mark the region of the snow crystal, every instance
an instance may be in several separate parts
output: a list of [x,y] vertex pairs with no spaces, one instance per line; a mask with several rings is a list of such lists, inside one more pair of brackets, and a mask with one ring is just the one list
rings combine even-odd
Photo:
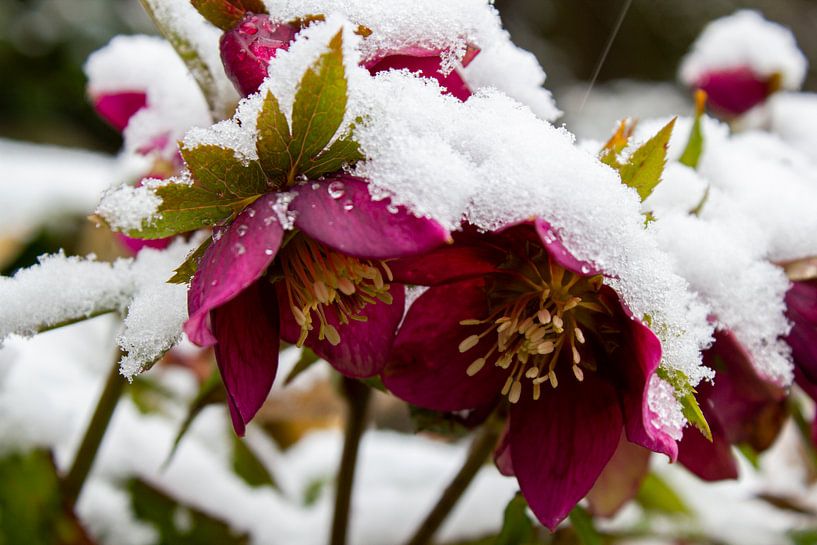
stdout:
[[817,162],[817,93],[776,93],[767,101],[771,130],[792,146],[807,156],[813,161]]
[[84,68],[89,80],[89,92],[92,97],[121,92],[145,92],[147,96],[147,106],[136,113],[130,120],[124,132],[125,147],[130,153],[148,150],[160,150],[164,156],[171,156],[175,153],[177,140],[192,126],[206,126],[212,122],[207,104],[196,82],[170,44],[158,37],[137,35],[133,36],[117,36],[107,45],[90,56]]
[[0,277],[0,343],[12,334],[28,336],[36,333],[40,328],[54,326],[61,323],[87,317],[97,313],[123,309],[130,289],[128,269],[131,260],[120,260],[113,264],[96,261],[93,255],[85,259],[74,257],[67,257],[62,253],[41,257],[38,264],[26,269],[21,269],[12,277]]
[[683,435],[683,429],[686,424],[686,419],[683,414],[680,404],[676,398],[674,388],[668,383],[656,375],[652,375],[648,391],[648,406],[653,415],[652,424],[666,433],[676,441],[680,441]]
[[673,161],[666,164],[661,181],[650,196],[643,202],[643,209],[650,211],[659,218],[674,212],[687,212],[693,210],[700,203],[706,192],[708,184],[696,171],[685,165]]
[[363,61],[394,52],[417,47],[442,52],[443,64],[453,67],[457,65],[470,46],[481,50],[470,67],[462,71],[466,81],[474,91],[484,87],[495,87],[523,102],[544,119],[552,120],[560,115],[549,92],[541,87],[545,80],[545,74],[533,55],[516,47],[502,28],[498,13],[491,2],[483,0],[449,0],[443,3],[432,0],[418,0],[411,2],[397,2],[362,0],[265,0],[272,17],[282,22],[313,14],[340,15],[352,22],[354,27],[361,25],[371,30],[372,34],[359,43]]
[[794,36],[790,30],[776,23],[765,20],[759,12],[748,10],[741,10],[729,16],[711,22],[694,43],[692,50],[685,58],[680,68],[680,79],[688,85],[694,85],[705,74],[713,70],[748,67],[761,76],[767,77],[779,73],[781,77],[781,84],[786,89],[796,89],[800,87],[805,77],[808,63],[806,58],[798,48]]
[[149,185],[143,185],[139,187],[125,184],[105,190],[95,212],[113,229],[127,231],[141,228],[144,222],[155,218],[162,201],[160,197],[156,195]]
[[125,353],[121,361],[121,374],[129,379],[141,372],[146,364],[152,363],[181,339],[183,322],[187,319],[187,285],[167,283],[173,272],[184,260],[189,252],[195,248],[200,241],[198,237],[188,243],[177,241],[165,250],[145,248],[140,251],[131,268],[131,273],[136,286],[134,295],[127,308],[127,314],[124,321],[124,330],[116,340]]

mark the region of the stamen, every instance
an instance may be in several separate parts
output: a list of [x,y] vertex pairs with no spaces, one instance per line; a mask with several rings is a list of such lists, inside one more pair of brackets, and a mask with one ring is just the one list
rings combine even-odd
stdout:
[[474,362],[470,364],[466,371],[468,376],[473,376],[477,374],[484,366],[486,362],[486,358],[477,358]]
[[575,326],[574,330],[574,334],[576,339],[579,343],[584,344],[585,342],[585,338],[583,333],[582,330]]
[[514,381],[514,379],[513,375],[512,375],[507,378],[507,379],[501,391],[502,395],[508,395],[509,392]]
[[458,323],[464,326],[479,325],[485,322],[481,321],[483,320],[471,319],[467,319],[466,320],[462,320]]
[[521,383],[518,380],[513,382],[510,392],[509,397],[509,401],[512,403],[517,403],[521,397],[521,393],[522,387]]
[[541,387],[539,383],[535,382],[533,384],[533,398],[534,400],[538,400],[540,398],[541,394]]
[[563,330],[564,323],[562,317],[558,315],[556,315],[552,317],[552,321],[553,325],[557,332],[562,332]]
[[571,345],[573,360],[574,364],[576,364],[580,363],[581,359],[580,354],[576,347],[572,345]]
[[567,301],[567,302],[564,306],[563,310],[565,311],[570,310],[578,306],[582,299],[578,297],[574,297]]
[[459,352],[463,353],[469,350],[474,347],[479,343],[480,339],[480,335],[471,335],[462,341],[459,345]]
[[572,365],[572,370],[577,380],[581,382],[584,378],[584,374],[581,368],[577,365]]
[[558,380],[554,371],[552,370],[548,373],[548,378],[553,389],[557,388],[558,384]]
[[548,324],[551,320],[551,314],[547,309],[543,308],[537,312],[537,317],[540,323],[544,325]]

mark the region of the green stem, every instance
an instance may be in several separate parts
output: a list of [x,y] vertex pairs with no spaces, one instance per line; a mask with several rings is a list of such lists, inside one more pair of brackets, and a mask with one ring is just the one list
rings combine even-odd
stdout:
[[483,426],[475,438],[463,465],[444,491],[433,508],[419,526],[410,540],[405,545],[427,545],[433,536],[451,512],[485,462],[492,454],[499,438],[500,426],[492,417]]
[[357,380],[343,377],[343,388],[347,399],[348,409],[345,432],[345,440],[340,464],[337,476],[335,505],[330,540],[330,545],[345,545],[347,538],[352,491],[360,440],[365,430],[367,413],[371,395],[371,391],[369,387]]
[[42,327],[37,328],[37,334],[42,333],[78,323],[87,320],[103,315],[115,312],[115,309],[101,309],[80,317],[68,319],[54,324],[41,326]]
[[75,456],[73,463],[61,481],[64,498],[69,504],[75,504],[86,481],[114,412],[125,386],[126,381],[119,373],[119,361],[122,354],[118,349],[113,365],[108,375],[96,408]]

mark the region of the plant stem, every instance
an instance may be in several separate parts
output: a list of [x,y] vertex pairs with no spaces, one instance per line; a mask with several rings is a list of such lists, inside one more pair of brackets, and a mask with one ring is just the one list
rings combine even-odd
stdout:
[[433,536],[451,512],[485,462],[491,455],[499,439],[500,427],[494,418],[490,418],[483,426],[475,438],[467,456],[461,468],[446,488],[435,505],[417,529],[415,533],[405,545],[427,545]]
[[114,362],[109,373],[93,415],[86,430],[71,466],[61,481],[64,498],[72,506],[78,499],[95,459],[114,412],[125,386],[126,381],[119,373],[119,361],[121,357],[121,351],[117,350]]
[[366,426],[367,411],[371,395],[371,391],[369,387],[357,380],[343,377],[343,388],[348,404],[348,411],[345,432],[345,440],[340,465],[338,470],[336,486],[336,496],[330,541],[330,545],[345,545],[348,531],[350,504],[360,441]]

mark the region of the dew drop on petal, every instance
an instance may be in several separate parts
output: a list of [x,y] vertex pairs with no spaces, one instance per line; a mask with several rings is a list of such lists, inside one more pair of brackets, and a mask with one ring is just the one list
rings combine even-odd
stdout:
[[330,196],[334,199],[338,199],[342,197],[345,193],[345,187],[343,183],[339,181],[333,181],[328,186],[328,191]]
[[249,229],[247,225],[241,224],[243,225],[239,225],[237,229],[237,233],[239,237],[242,237],[246,235]]
[[268,256],[273,255],[274,251],[272,249],[268,248],[264,250],[264,254]]
[[256,213],[255,209],[251,208],[248,208],[246,211],[248,216],[251,218],[255,217]]
[[315,190],[319,189],[321,184],[320,184],[316,182],[311,185],[311,187],[314,191]]
[[399,206],[392,203],[389,203],[386,208],[388,212],[392,214],[396,214],[399,210]]
[[591,270],[589,266],[585,265],[582,265],[580,269],[583,274],[589,274]]
[[343,209],[347,211],[351,211],[354,207],[354,205],[352,201],[350,200],[346,200],[343,205]]
[[236,256],[240,256],[244,254],[246,252],[246,248],[241,243],[237,243],[233,246],[233,250]]

